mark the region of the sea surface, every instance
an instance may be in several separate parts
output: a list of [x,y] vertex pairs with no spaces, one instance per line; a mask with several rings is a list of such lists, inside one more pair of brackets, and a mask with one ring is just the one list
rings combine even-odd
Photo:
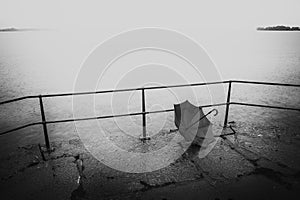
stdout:
[[[111,35],[100,31],[68,31],[54,30],[46,31],[7,32],[0,33],[0,101],[30,95],[72,92],[82,64],[92,50]],[[222,80],[242,80],[265,81],[283,83],[300,84],[300,32],[258,32],[253,30],[233,31],[213,31],[203,30],[198,33],[191,31],[189,36],[193,38],[205,49],[215,64]],[[195,79],[191,76],[180,80],[180,70],[186,70],[187,66],[181,65],[180,61],[161,53],[144,51],[137,53],[127,60],[115,65],[115,72],[119,71],[121,65],[140,64],[148,60],[160,58],[162,62],[174,59],[168,66],[174,65],[177,70],[177,74],[169,68],[153,66],[138,71],[138,69],[133,70],[125,76],[116,77],[108,75],[105,86],[96,85],[94,89],[106,89],[138,87],[144,85],[162,85],[192,82],[203,82],[204,79]],[[300,112],[294,111],[287,111],[274,109],[249,107],[232,105],[230,109],[229,121],[235,121],[240,130],[250,134],[254,130],[259,129],[261,134],[284,134],[299,135]],[[237,102],[252,103],[300,108],[300,88],[255,85],[233,84],[231,100]],[[209,88],[202,88],[198,87],[192,94],[191,89],[155,90],[147,92],[146,97],[148,111],[173,108],[173,104],[182,102],[187,99],[194,104],[201,105],[212,103],[209,93]],[[41,120],[39,103],[37,99],[28,99],[0,106],[0,132]],[[94,115],[117,114],[141,111],[141,94],[136,91],[121,94],[101,95],[95,95]],[[42,126],[33,126],[0,136],[1,149],[35,143],[44,143]],[[72,97],[44,98],[45,111],[47,120],[55,120],[73,118]],[[104,120],[97,121],[108,132],[117,132],[124,133],[137,137],[141,136],[141,116]],[[163,130],[174,128],[173,119],[173,113],[147,115],[147,133],[152,136]],[[70,139],[77,136],[76,128],[73,123],[48,124],[50,140]],[[219,115],[215,117],[209,117],[216,127],[221,127],[224,117],[224,107],[218,107]],[[85,112],[86,108],[83,102],[77,110],[76,116],[86,117]],[[225,98],[221,95],[215,102],[224,102]],[[147,74],[148,79],[144,82],[143,74]],[[224,85],[224,95],[227,90],[227,85]],[[158,78],[151,82],[149,77]],[[207,108],[203,111],[208,112],[212,108]]]

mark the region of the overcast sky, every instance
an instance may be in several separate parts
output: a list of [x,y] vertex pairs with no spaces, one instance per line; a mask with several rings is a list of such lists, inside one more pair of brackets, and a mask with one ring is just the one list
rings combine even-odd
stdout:
[[235,0],[218,1],[214,0],[206,1],[177,1],[171,0],[165,1],[159,0],[143,1],[139,0],[135,1],[117,1],[113,0],[107,1],[77,1],[71,0],[67,1],[57,0],[46,1],[38,0],[1,0],[0,7],[0,27],[4,27],[59,28],[116,28],[127,29],[145,26],[156,26],[170,28],[186,27],[191,28],[206,27],[204,28],[223,27],[251,28],[252,29],[258,26],[282,24],[291,25],[300,25],[300,1],[296,0],[269,0],[265,1],[261,0],[251,0],[247,1]]

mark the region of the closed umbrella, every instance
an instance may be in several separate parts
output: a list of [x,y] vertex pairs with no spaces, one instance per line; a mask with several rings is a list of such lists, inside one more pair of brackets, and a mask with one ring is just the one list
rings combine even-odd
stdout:
[[185,141],[190,144],[190,143],[195,144],[204,148],[205,148],[210,144],[215,141],[215,138],[212,129],[212,123],[208,120],[206,116],[215,111],[217,116],[218,112],[215,108],[206,114],[204,114],[202,108],[196,106],[192,104],[187,100],[185,102],[178,104],[174,104],[175,118],[175,124],[178,129],[180,134],[184,137]]

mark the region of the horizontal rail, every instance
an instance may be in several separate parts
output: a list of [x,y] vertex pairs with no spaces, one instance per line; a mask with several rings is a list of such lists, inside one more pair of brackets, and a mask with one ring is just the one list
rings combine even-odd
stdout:
[[[228,81],[221,81],[202,83],[184,84],[164,86],[156,86],[144,87],[124,89],[106,90],[103,91],[85,92],[61,93],[53,94],[38,95],[26,96],[5,101],[1,102],[0,101],[0,105],[18,101],[26,99],[35,98],[67,96],[80,95],[98,94],[118,92],[125,92],[129,91],[142,90],[142,91],[146,90],[163,89],[181,87],[191,87],[205,85],[233,83],[259,84],[264,85],[288,86],[295,87],[300,87],[300,85],[296,84],[273,83],[269,82],[246,81],[234,80],[230,80]],[[48,124],[68,122],[91,120],[119,117],[141,115],[158,113],[167,112],[171,112],[175,109],[167,109],[165,110],[149,111],[124,114],[102,116],[72,119],[57,120],[40,122],[33,123],[25,125],[0,133],[0,135],[4,135],[4,134],[22,129],[31,126],[42,124]],[[300,108],[294,108],[277,106],[273,106],[257,104],[244,103],[234,102],[229,102],[225,103],[213,104],[201,106],[202,107],[209,107],[226,105],[229,106],[230,104],[237,105],[252,106],[256,107],[273,108],[278,109],[291,110],[300,111]]]
[[300,108],[294,108],[286,107],[276,106],[264,105],[258,104],[244,103],[234,102],[230,102],[230,104],[237,105],[249,106],[256,107],[271,108],[279,109],[288,110],[300,111]]
[[94,117],[78,118],[73,119],[57,120],[51,121],[47,121],[46,124],[60,123],[67,122],[82,121],[91,120],[104,119],[111,118],[122,117],[129,116],[140,115],[144,113],[142,112],[139,112],[135,113],[124,114],[112,115],[98,116]]
[[208,85],[221,84],[225,84],[231,81],[216,81],[218,82],[214,82],[200,83],[186,84],[176,85],[162,86],[158,86],[144,87],[145,90],[161,89],[173,88],[180,87],[188,87],[188,86],[192,87],[197,86]]
[[[132,116],[146,114],[151,114],[168,112],[172,112],[175,110],[173,109],[167,109],[163,110],[152,111],[142,112],[138,112],[126,114],[111,115],[99,116],[94,117],[78,118],[72,119],[56,120],[48,121],[44,122],[47,124],[60,123],[70,122],[81,121],[93,120],[102,119],[114,118],[119,117]],[[230,102],[229,104],[236,105],[240,105],[256,107],[272,108],[277,109],[292,110],[296,111],[300,111],[300,108],[293,108],[287,107],[273,106],[257,104],[244,103],[234,102]],[[37,123],[33,123],[21,126],[4,132],[0,133],[0,135],[3,135],[7,133],[22,129],[30,126],[42,124],[42,122],[35,122]],[[201,106],[202,108],[218,106],[222,106],[227,105],[227,103],[219,103],[217,104],[213,104],[205,105]]]
[[[46,124],[59,123],[68,122],[79,121],[92,120],[101,119],[114,118],[119,117],[132,116],[146,114],[153,114],[157,113],[170,112],[174,111],[174,109],[167,109],[163,110],[151,111],[142,112],[138,112],[126,114],[110,115],[101,116],[93,117],[69,119],[63,120],[47,121]],[[222,103],[218,104],[213,104],[201,106],[202,107],[208,107],[219,106],[226,105],[226,103]]]
[[233,80],[232,80],[230,81],[233,83],[243,83],[252,84],[267,85],[283,86],[296,87],[300,87],[300,85],[298,84],[288,84],[282,83],[266,82],[250,81]]
[[[173,109],[164,109],[166,110],[161,110],[142,112],[138,112],[126,114],[110,115],[101,116],[93,117],[80,118],[70,119],[58,120],[48,121],[44,122],[47,124],[62,123],[68,122],[83,121],[91,120],[104,119],[119,117],[133,116],[137,115],[148,114],[162,113],[167,112],[172,112],[175,110]],[[300,108],[294,108],[275,106],[263,105],[259,104],[241,103],[235,102],[231,102],[228,104],[236,105],[250,106],[255,107],[272,108],[286,110],[291,110],[300,111]],[[21,126],[1,133],[0,134],[1,135],[15,131],[31,126],[42,124],[42,122],[35,122],[37,123],[33,123]],[[222,106],[227,105],[227,103],[220,103],[216,104],[212,104],[201,106],[203,108],[218,106]]]
[[201,83],[185,84],[176,85],[162,86],[152,86],[148,87],[130,88],[120,89],[110,90],[106,90],[90,92],[82,92],[66,93],[50,94],[42,95],[42,97],[49,97],[66,96],[85,95],[96,94],[110,93],[117,92],[123,92],[139,90],[146,90],[163,89],[181,87],[188,87],[188,86],[192,87],[204,85],[223,84],[230,82],[228,81],[218,81],[216,82]]
[[20,126],[16,128],[10,130],[0,133],[0,135],[2,135],[15,131],[25,128],[30,126],[39,125],[43,123],[41,122],[37,122],[35,123],[31,123],[26,125]]
[[[94,120],[101,119],[116,118],[118,117],[133,116],[145,114],[151,114],[168,112],[172,112],[175,110],[173,109],[166,109],[164,110],[151,111],[143,112],[138,112],[126,114],[110,115],[92,117],[80,118],[71,119],[57,120],[47,121],[45,122],[46,124],[61,123],[71,122],[80,121]],[[289,110],[300,111],[300,108],[293,108],[287,107],[273,106],[257,104],[244,103],[234,102],[230,102],[229,104],[236,105],[240,105],[256,107],[272,108],[279,109]],[[35,122],[37,123],[33,123],[21,126],[4,132],[0,133],[0,135],[2,135],[25,128],[31,126],[43,124],[43,122]],[[212,104],[200,106],[200,107],[204,108],[208,107],[221,106],[227,105],[228,103],[219,103],[217,104]]]
[[34,95],[30,96],[26,96],[13,99],[8,100],[1,102],[0,101],[0,105],[10,103],[17,101],[23,100],[26,99],[34,98],[38,98],[38,95]]
[[[80,118],[70,119],[58,120],[46,121],[45,123],[47,124],[62,123],[80,121],[94,120],[101,119],[114,118],[119,117],[132,116],[146,114],[153,114],[157,113],[170,112],[174,111],[174,109],[166,109],[164,110],[151,111],[143,112],[138,112],[126,114],[110,115],[100,116],[92,117]],[[31,126],[36,125],[43,124],[43,122],[36,122],[38,123],[33,123],[18,127],[4,132],[0,134],[1,135],[21,129]],[[226,103],[220,103],[218,104],[212,104],[201,106],[202,107],[209,107],[226,105]]]
[[40,95],[43,97],[47,98],[51,97],[68,96],[84,95],[97,94],[109,93],[118,92],[122,92],[131,91],[140,90],[143,88],[130,88],[126,89],[122,89],[108,90],[99,91],[89,92],[82,92],[66,93],[62,93],[52,94]]
[[[283,86],[300,87],[300,85],[298,84],[292,84],[276,83],[266,82],[248,81],[232,80],[229,80],[225,81],[220,81],[203,83],[183,84],[177,85],[161,86],[157,86],[133,88],[119,89],[112,90],[108,90],[89,92],[82,92],[62,93],[50,94],[40,95],[45,98],[49,97],[70,96],[80,95],[99,94],[105,93],[122,92],[139,90],[146,89],[144,90],[163,89],[181,87],[186,87],[190,86],[191,87],[205,85],[221,84],[225,84],[230,82],[235,83],[259,84],[264,85],[272,85]],[[0,101],[0,105],[9,103],[26,99],[33,98],[37,98],[40,96],[38,95],[34,95],[30,96],[26,96],[9,100],[1,102]]]

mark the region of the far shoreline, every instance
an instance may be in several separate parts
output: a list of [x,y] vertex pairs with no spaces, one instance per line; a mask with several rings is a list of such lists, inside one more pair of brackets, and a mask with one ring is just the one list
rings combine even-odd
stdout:
[[6,32],[18,32],[33,31],[41,31],[44,29],[30,28],[0,28],[0,31],[1,33]]
[[300,27],[295,27],[294,25],[294,27],[279,25],[280,26],[275,26],[263,27],[259,27],[255,30],[260,31],[286,31],[284,32],[290,31],[294,32],[295,31],[300,31]]

